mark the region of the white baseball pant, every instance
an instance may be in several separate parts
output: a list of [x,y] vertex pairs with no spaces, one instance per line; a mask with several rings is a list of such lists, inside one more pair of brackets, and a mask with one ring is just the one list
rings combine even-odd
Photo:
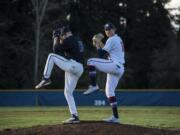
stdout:
[[76,107],[75,100],[74,102],[73,92],[75,89],[78,81],[83,72],[83,65],[79,63],[74,60],[69,60],[59,55],[53,53],[49,54],[44,71],[44,76],[45,78],[49,78],[51,75],[52,70],[55,63],[61,70],[65,71],[65,81],[64,94],[68,104],[69,108],[71,114],[78,114]]
[[108,98],[111,97],[115,96],[115,90],[118,84],[118,83],[124,72],[124,67],[121,63],[115,62],[111,61],[113,60],[109,60],[98,58],[90,58],[87,63],[87,65],[91,65],[95,67],[98,70],[102,72],[107,73],[107,77],[106,82],[105,91],[106,95]]

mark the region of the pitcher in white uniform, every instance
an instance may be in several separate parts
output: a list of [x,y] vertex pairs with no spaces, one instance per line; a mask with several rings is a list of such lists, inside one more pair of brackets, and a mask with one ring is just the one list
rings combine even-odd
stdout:
[[117,86],[120,79],[124,73],[124,66],[125,60],[124,58],[125,54],[123,42],[121,38],[115,33],[117,31],[116,30],[115,26],[111,23],[108,23],[104,25],[104,27],[105,33],[108,38],[103,48],[100,48],[100,46],[96,45],[97,50],[100,58],[92,58],[88,59],[87,63],[88,71],[89,71],[90,83],[88,90],[85,91],[84,94],[87,95],[100,89],[96,82],[96,71],[100,71],[105,73],[107,74],[107,78],[106,82],[105,91],[107,97],[112,108],[113,115],[110,118],[104,119],[104,121],[109,122],[118,123],[120,122],[118,114],[117,103],[116,97],[115,94],[115,90]]

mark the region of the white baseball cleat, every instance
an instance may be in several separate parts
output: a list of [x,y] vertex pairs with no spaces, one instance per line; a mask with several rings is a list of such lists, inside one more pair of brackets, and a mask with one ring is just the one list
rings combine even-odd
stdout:
[[88,89],[82,94],[87,95],[99,90],[99,86],[98,85],[94,86],[90,85]]
[[110,117],[106,119],[103,119],[103,121],[111,123],[120,123],[119,118],[117,118],[113,116]]
[[38,89],[44,86],[50,85],[51,84],[51,80],[49,79],[42,79],[42,80],[39,84],[34,87],[37,89]]

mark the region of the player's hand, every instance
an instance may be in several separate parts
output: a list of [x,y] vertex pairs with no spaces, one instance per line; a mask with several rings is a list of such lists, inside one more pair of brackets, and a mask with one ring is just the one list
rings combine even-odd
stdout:
[[53,38],[58,37],[59,39],[60,33],[60,28],[59,28],[55,30],[53,30],[53,33],[52,38],[55,39]]
[[101,48],[105,47],[104,46],[103,42],[102,41],[104,37],[105,36],[101,33],[97,33],[99,34],[95,34],[92,39],[93,45],[94,46],[98,49]]

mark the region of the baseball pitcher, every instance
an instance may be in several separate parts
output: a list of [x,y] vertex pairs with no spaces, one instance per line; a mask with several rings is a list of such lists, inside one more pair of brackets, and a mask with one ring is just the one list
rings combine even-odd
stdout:
[[79,122],[78,113],[76,108],[75,101],[73,96],[73,92],[75,89],[78,81],[83,72],[83,51],[84,51],[82,42],[78,38],[73,35],[69,27],[65,26],[61,28],[54,31],[53,36],[54,41],[53,45],[53,49],[54,53],[50,53],[47,59],[44,71],[42,81],[34,88],[40,88],[47,85],[51,84],[50,78],[52,70],[54,66],[54,64],[56,65],[65,72],[65,81],[64,94],[68,104],[70,112],[72,117],[63,122],[66,123],[77,123]]
[[103,36],[101,33],[95,35],[92,40],[93,40],[93,44],[97,49],[100,58],[91,58],[87,61],[88,71],[89,71],[90,83],[88,90],[85,91],[84,94],[87,95],[100,89],[96,83],[96,70],[103,72],[107,74],[107,78],[106,82],[105,91],[107,97],[112,108],[113,115],[109,118],[103,120],[107,122],[119,123],[119,118],[118,114],[117,103],[115,95],[115,90],[118,84],[118,83],[124,72],[124,65],[125,61],[124,56],[125,55],[123,43],[121,38],[115,33],[116,29],[114,25],[111,23],[106,23],[104,27],[105,33],[108,38],[104,46],[102,42]]

